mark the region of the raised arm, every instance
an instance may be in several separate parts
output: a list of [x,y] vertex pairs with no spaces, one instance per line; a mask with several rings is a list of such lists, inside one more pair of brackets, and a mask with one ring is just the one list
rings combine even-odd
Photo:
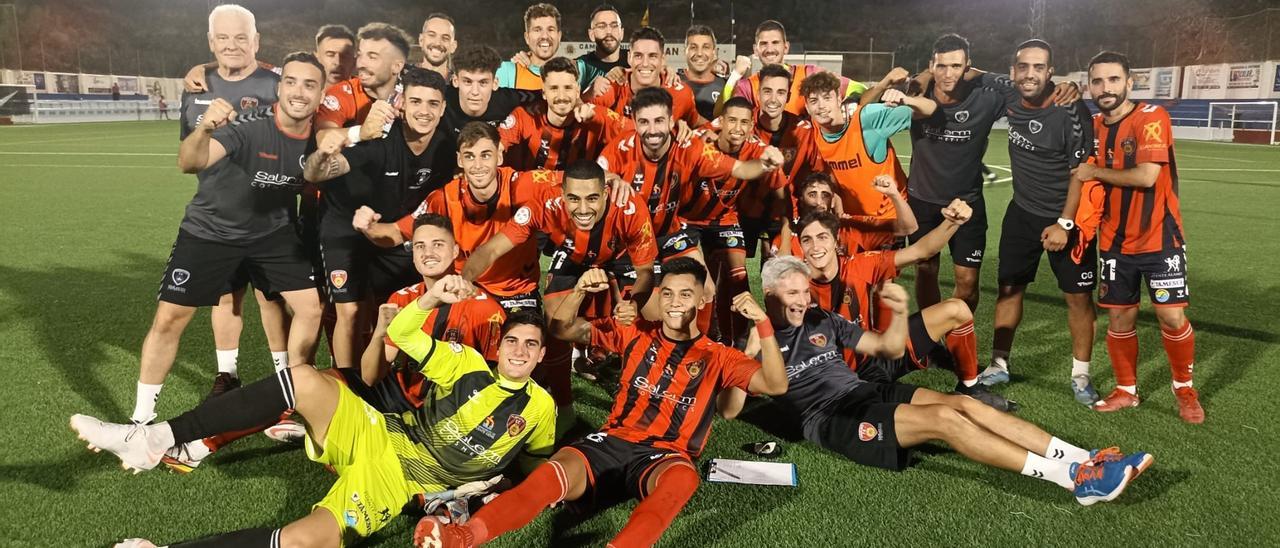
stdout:
[[893,226],[895,236],[905,236],[915,233],[918,229],[918,222],[913,211],[903,197],[897,182],[893,176],[883,174],[876,177],[872,183],[873,189],[889,198],[895,209],[896,213]]
[[756,394],[779,395],[786,393],[789,386],[784,361],[770,321],[750,291],[735,295],[731,309],[755,323],[755,329],[759,337],[760,351],[759,360],[761,367],[752,377],[748,386],[749,391]]
[[601,268],[592,268],[582,275],[569,294],[555,302],[548,302],[547,307],[549,314],[549,328],[551,335],[559,339],[580,344],[589,344],[591,340],[591,325],[589,321],[577,315],[583,301],[588,294],[610,290],[608,275]]
[[909,299],[905,290],[901,286],[891,282],[886,282],[882,287],[879,294],[879,299],[892,311],[892,318],[887,329],[880,333],[869,331],[865,332],[858,341],[854,350],[857,354],[894,359],[902,357],[905,353],[908,330],[907,308]]
[[461,273],[462,278],[473,282],[491,266],[495,261],[504,256],[516,246],[505,234],[499,233],[491,238],[470,255]]
[[961,225],[968,221],[972,214],[972,209],[968,204],[959,199],[955,199],[947,207],[942,210],[943,220],[939,225],[913,244],[897,252],[895,256],[895,265],[900,267],[918,262],[938,254],[949,241]]
[[350,171],[350,165],[341,151],[347,144],[346,135],[342,132],[331,132],[324,135],[319,142],[317,149],[306,160],[303,173],[304,179],[313,183],[321,183],[344,175]]
[[361,378],[366,385],[372,386],[388,374],[390,370],[390,363],[399,351],[396,347],[386,344],[384,338],[387,334],[388,327],[400,310],[399,306],[393,303],[385,303],[380,306],[374,332],[370,335],[370,341],[361,357]]
[[368,206],[361,206],[354,214],[352,224],[353,228],[365,236],[370,242],[379,247],[386,248],[402,245],[406,239],[396,223],[380,223],[381,215]]
[[214,130],[230,122],[235,116],[235,108],[225,100],[219,98],[212,101],[198,125],[181,143],[178,158],[178,167],[185,173],[196,173],[203,170],[224,158],[227,152],[224,146],[212,137]]
[[786,160],[780,150],[772,146],[768,146],[759,158],[747,161],[735,161],[732,171],[733,178],[745,180],[754,180],[782,166]]
[[882,94],[886,91],[902,84],[906,82],[909,77],[909,73],[905,68],[899,67],[895,67],[883,78],[878,82],[866,90],[859,98],[859,105],[865,105],[873,103],[880,102]]

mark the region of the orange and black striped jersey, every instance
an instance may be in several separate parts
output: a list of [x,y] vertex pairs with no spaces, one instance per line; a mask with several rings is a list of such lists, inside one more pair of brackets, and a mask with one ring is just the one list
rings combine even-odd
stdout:
[[842,260],[837,276],[832,280],[824,282],[816,279],[811,279],[810,289],[814,304],[820,308],[834,312],[856,323],[864,330],[877,330],[876,318],[871,315],[870,309],[873,299],[873,289],[885,281],[890,280],[898,275],[895,251],[871,251],[858,253]]
[[358,76],[329,86],[316,114],[317,122],[329,121],[333,123],[338,127],[354,126],[363,123],[375,99],[368,95],[361,84]]
[[[777,130],[770,130],[756,123],[755,134],[762,142],[779,149],[782,153],[785,161],[780,171],[785,181],[789,182],[793,187],[803,181],[812,170],[812,165],[808,162],[797,162],[796,158],[803,158],[814,145],[811,134],[814,130],[811,122],[788,112],[784,112],[782,122]],[[740,199],[740,215],[744,218],[759,218],[767,216],[772,209],[773,195],[758,187]],[[787,215],[796,217],[795,193],[791,192],[792,198]]]
[[[496,363],[502,325],[506,316],[505,310],[488,294],[481,291],[471,297],[454,304],[443,303],[438,307],[431,310],[422,326],[422,331],[437,341],[462,344],[476,349],[487,362]],[[419,407],[426,398],[429,385],[417,366],[394,369],[401,387],[413,407]],[[386,302],[403,308],[426,293],[429,288],[422,281],[393,293]],[[389,335],[384,337],[384,344],[398,348]]]
[[751,379],[762,366],[738,350],[711,341],[702,335],[687,341],[677,341],[664,336],[661,324],[640,320],[627,327],[610,318],[592,322],[591,344],[619,354],[622,359],[621,387],[602,429],[606,433],[637,444],[679,452],[695,459],[704,448],[709,435],[719,391],[733,387],[748,390]]
[[678,210],[683,187],[701,179],[721,180],[730,176],[736,160],[720,152],[715,144],[694,139],[682,144],[677,142],[674,133],[670,137],[671,143],[663,156],[655,161],[645,156],[637,133],[633,131],[607,146],[599,158],[599,163],[606,171],[614,173],[630,183],[635,194],[641,202],[647,204],[656,237],[663,237],[680,230],[682,221],[679,217]]
[[[487,202],[478,202],[470,190],[464,176],[459,176],[429,195],[413,214],[400,219],[396,223],[406,241],[412,238],[413,220],[422,213],[429,212],[445,215],[451,220],[454,236],[461,250],[454,267],[460,272],[466,261],[474,251],[503,229],[512,218],[529,216],[532,209],[558,196],[563,172],[542,170],[518,171],[508,167],[499,167],[496,177],[497,190]],[[489,293],[501,297],[526,294],[536,291],[540,268],[536,243],[527,242],[508,253],[477,278],[476,283]]]
[[[625,117],[631,118],[630,102],[635,93],[630,82],[630,70],[628,69],[623,83],[619,84],[611,82],[606,91],[588,100],[592,104],[600,105]],[[694,95],[691,89],[681,82],[677,82],[669,87],[665,83],[661,86],[671,94],[673,100],[672,111],[672,123],[678,120],[683,120],[692,128],[697,126],[698,114]]]
[[594,105],[594,115],[587,122],[578,122],[571,114],[564,127],[556,127],[547,119],[547,103],[540,101],[533,104],[517,107],[498,127],[504,149],[504,164],[520,170],[545,169],[562,170],[574,161],[597,158],[606,145],[634,128],[630,119],[599,105]]
[[[748,194],[754,195],[767,195],[772,191],[780,188],[787,183],[780,170],[774,170],[755,180],[738,179],[731,176],[720,179],[701,178],[679,189],[682,194],[680,198],[679,214],[681,218],[693,224],[702,225],[712,224],[723,226],[738,224],[740,208],[743,204],[742,197]],[[754,160],[760,157],[768,146],[753,135],[749,135],[737,152],[722,152],[728,157],[742,161]],[[764,189],[763,193],[757,189]]]
[[1120,170],[1130,169],[1144,163],[1160,164],[1160,170],[1154,185],[1148,188],[1123,187],[1105,184],[1105,197],[1099,233],[1099,250],[1127,254],[1141,254],[1182,247],[1185,243],[1179,205],[1177,172],[1170,119],[1167,111],[1158,105],[1138,103],[1120,121],[1110,124],[1104,122],[1101,114],[1094,115],[1095,151],[1090,161],[1099,167]]
[[530,205],[531,215],[522,215],[515,218],[502,229],[502,233],[517,245],[531,245],[533,232],[542,232],[565,254],[557,253],[550,268],[556,270],[555,260],[567,260],[584,268],[603,267],[606,263],[628,256],[633,264],[652,264],[658,257],[658,248],[648,213],[633,195],[625,207],[619,208],[610,200],[604,200],[604,214],[591,230],[581,230],[571,218],[558,191],[555,197]]

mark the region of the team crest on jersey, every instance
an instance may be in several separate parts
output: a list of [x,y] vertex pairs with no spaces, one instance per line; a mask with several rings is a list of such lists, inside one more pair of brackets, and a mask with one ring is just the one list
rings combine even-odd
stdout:
[[825,334],[821,333],[816,333],[809,336],[808,339],[814,346],[819,347],[826,347],[828,340]]
[[518,414],[513,414],[507,418],[507,435],[514,438],[524,431],[527,425],[525,418]]
[[462,338],[461,332],[456,328],[448,328],[444,334],[443,339],[444,340],[452,342],[461,342]]
[[499,126],[503,129],[511,129],[515,127],[516,121],[514,114],[509,114],[502,122]]
[[705,360],[699,360],[692,363],[687,366],[687,371],[691,378],[695,378],[698,377],[705,367]]
[[1031,120],[1028,125],[1029,129],[1032,134],[1036,134],[1040,132],[1043,128],[1043,124],[1036,120]]
[[242,111],[256,108],[259,104],[259,100],[255,97],[245,96],[240,99],[239,104]]
[[969,118],[970,114],[968,110],[961,110],[954,113],[954,118],[956,122],[961,123],[966,122]]
[[1134,155],[1136,150],[1136,142],[1132,137],[1128,137],[1121,141],[1121,147],[1126,157],[1130,157]]
[[330,280],[335,289],[342,289],[345,285],[348,279],[348,273],[344,270],[335,270],[330,273]]
[[877,427],[868,422],[860,422],[858,429],[858,436],[861,441],[868,442],[877,438],[879,433]]
[[1099,299],[1104,298],[1108,294],[1109,288],[1108,284],[1104,282],[1099,284]]
[[171,279],[176,286],[181,286],[189,280],[191,276],[189,270],[179,268],[173,270],[171,274]]

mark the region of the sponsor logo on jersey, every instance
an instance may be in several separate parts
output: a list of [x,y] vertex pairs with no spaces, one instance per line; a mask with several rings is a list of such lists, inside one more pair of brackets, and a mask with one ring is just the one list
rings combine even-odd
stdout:
[[1157,280],[1150,280],[1149,285],[1152,289],[1168,289],[1185,287],[1185,280],[1181,278],[1175,278],[1177,279]]
[[527,206],[523,206],[517,210],[513,218],[515,222],[521,225],[527,225],[531,219],[531,211]]
[[358,518],[356,514],[353,510],[346,510],[344,513],[344,521],[348,528],[355,528],[358,522]]
[[1155,143],[1163,143],[1162,126],[1157,120],[1146,124],[1143,127],[1143,139],[1151,141]]
[[179,268],[173,270],[170,277],[174,284],[178,286],[181,286],[187,282],[191,277],[190,272],[185,269]]
[[337,97],[333,95],[326,95],[322,101],[322,106],[326,109],[332,111],[337,111],[340,109],[340,105],[339,101]]
[[650,399],[661,400],[666,400],[672,402],[678,409],[686,411],[694,407],[697,403],[697,398],[690,396],[683,396],[669,392],[652,383],[645,376],[636,376],[633,382],[633,387],[639,392]]
[[514,114],[510,114],[500,123],[500,128],[505,129],[509,129],[514,128],[516,124],[516,120]]
[[521,434],[525,429],[527,425],[527,422],[525,418],[518,414],[511,414],[507,420],[507,435],[510,437],[515,437]]
[[330,281],[335,289],[342,289],[345,285],[348,279],[348,274],[346,270],[335,270],[330,273]]
[[1170,294],[1168,290],[1164,289],[1157,289],[1154,294],[1156,301],[1162,303],[1167,302],[1170,298]]
[[860,441],[867,442],[877,439],[879,436],[879,429],[875,426],[868,422],[861,422],[858,427],[858,436]]
[[1167,268],[1167,272],[1181,272],[1181,257],[1178,255],[1173,255],[1173,256],[1165,258],[1164,259]]

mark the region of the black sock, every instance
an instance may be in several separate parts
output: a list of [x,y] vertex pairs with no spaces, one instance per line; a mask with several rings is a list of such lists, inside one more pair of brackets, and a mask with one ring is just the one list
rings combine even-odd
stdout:
[[238,531],[171,545],[171,548],[215,548],[248,547],[278,548],[280,544],[280,529],[257,528]]
[[241,430],[275,422],[282,413],[294,407],[294,394],[291,370],[286,368],[272,376],[224,393],[202,403],[195,408],[168,421],[173,433],[175,444],[181,444],[219,434]]

